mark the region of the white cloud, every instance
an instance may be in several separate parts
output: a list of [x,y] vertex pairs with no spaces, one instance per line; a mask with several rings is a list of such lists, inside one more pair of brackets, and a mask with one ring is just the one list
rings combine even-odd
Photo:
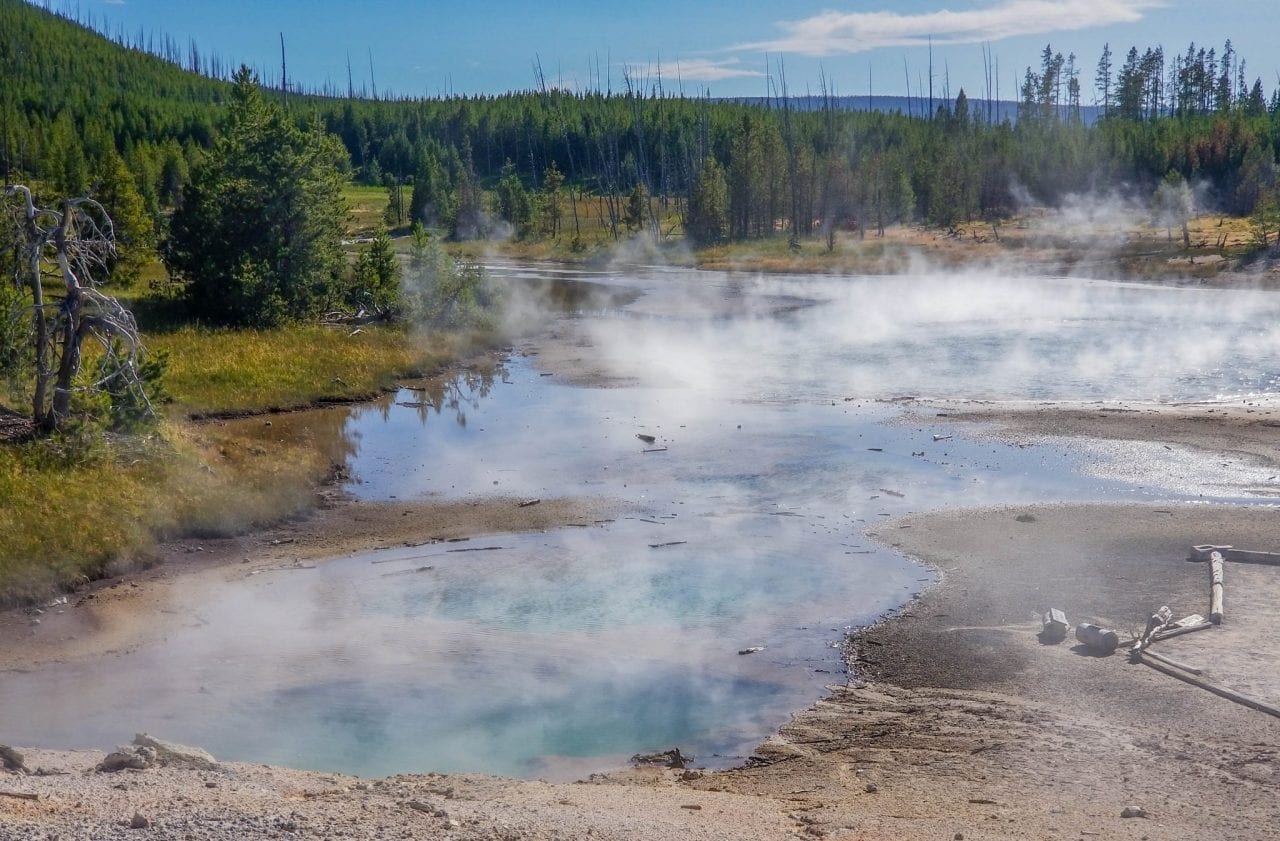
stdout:
[[733,49],[803,54],[816,57],[863,52],[879,48],[922,46],[931,39],[935,44],[967,44],[1028,35],[1045,34],[1140,21],[1147,10],[1165,5],[1161,0],[1069,0],[1062,2],[1047,0],[1005,0],[987,7],[961,11],[942,10],[916,14],[900,14],[892,11],[860,12],[825,11],[812,17],[795,21],[781,21],[777,25],[783,34],[773,40],[741,45]]
[[659,71],[664,80],[674,85],[677,81],[687,81],[710,82],[736,78],[761,77],[765,75],[763,71],[742,66],[738,58],[718,59],[694,58],[663,62],[648,66],[648,75],[654,75]]

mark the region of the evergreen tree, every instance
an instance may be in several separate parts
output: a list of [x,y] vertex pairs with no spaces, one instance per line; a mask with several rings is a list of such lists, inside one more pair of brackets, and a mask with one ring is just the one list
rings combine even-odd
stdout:
[[508,159],[502,168],[502,174],[495,191],[495,208],[499,217],[511,225],[514,234],[518,239],[528,236],[532,229],[534,217],[534,209],[532,197],[523,185],[512,162]]
[[123,158],[112,149],[94,166],[99,180],[92,192],[93,197],[100,202],[113,222],[116,246],[114,257],[107,266],[112,281],[128,285],[137,279],[142,268],[154,255],[154,227],[152,218],[148,214],[142,197],[138,192],[136,183]]
[[187,282],[190,303],[196,316],[219,323],[265,325],[315,316],[330,302],[343,272],[341,241],[346,216],[339,162],[346,155],[337,141],[317,128],[303,132],[276,106],[263,99],[253,72],[243,65],[237,74],[225,129],[206,159],[196,167],[173,221],[163,257],[172,274]]
[[714,157],[707,157],[696,178],[689,202],[685,233],[696,243],[706,245],[719,242],[727,236],[729,229],[729,208],[728,187],[723,170]]
[[561,189],[564,182],[564,176],[553,160],[545,172],[543,183],[543,212],[545,220],[544,230],[553,238],[558,238],[563,210],[561,206]]
[[390,237],[385,228],[378,228],[372,241],[359,252],[352,270],[352,283],[349,289],[348,302],[352,308],[383,316],[389,316],[399,302],[401,273],[399,261],[395,254]]

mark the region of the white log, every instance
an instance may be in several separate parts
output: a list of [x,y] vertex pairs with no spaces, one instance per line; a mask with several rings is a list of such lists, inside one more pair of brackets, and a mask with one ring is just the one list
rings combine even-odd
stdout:
[[1142,662],[1159,671],[1211,692],[1219,696],[1267,714],[1280,718],[1280,708],[1271,705],[1225,687],[1212,683],[1197,676],[1164,664],[1146,656],[1150,652],[1143,652]]
[[1224,582],[1224,559],[1221,552],[1215,551],[1210,554],[1211,589],[1210,621],[1214,624],[1221,624],[1224,616],[1223,598]]

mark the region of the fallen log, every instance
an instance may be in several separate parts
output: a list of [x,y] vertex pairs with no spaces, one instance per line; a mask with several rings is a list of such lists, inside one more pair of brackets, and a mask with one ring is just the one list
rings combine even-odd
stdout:
[[1167,639],[1192,632],[1203,630],[1213,627],[1213,624],[1207,620],[1202,620],[1198,623],[1171,628],[1155,633],[1152,638],[1153,642]]
[[1196,545],[1191,548],[1189,560],[1194,561],[1210,561],[1212,552],[1219,552],[1226,561],[1271,565],[1280,565],[1280,553],[1252,550],[1238,549],[1229,545]]
[[1149,645],[1153,640],[1154,635],[1169,626],[1172,621],[1172,610],[1165,604],[1159,608],[1148,620],[1144,631],[1139,641],[1135,647],[1140,650]]
[[1214,624],[1221,624],[1224,616],[1223,598],[1224,582],[1224,559],[1221,552],[1215,551],[1210,553],[1211,587],[1211,602],[1209,619]]
[[35,801],[39,799],[39,795],[34,793],[15,792],[0,790],[0,797],[6,797],[25,800]]
[[1057,642],[1066,638],[1069,626],[1067,618],[1062,610],[1056,608],[1052,608],[1043,615],[1041,636],[1045,641]]
[[1076,639],[1088,648],[1099,653],[1109,655],[1114,653],[1119,643],[1118,634],[1113,630],[1105,629],[1089,623],[1078,624],[1075,633]]
[[1146,657],[1144,651],[1142,662],[1159,671],[1204,689],[1216,695],[1264,713],[1280,718],[1280,708],[1258,700],[1228,688],[1213,683],[1195,675],[1164,664],[1152,658]]
[[1140,659],[1144,657],[1149,657],[1170,666],[1180,669],[1194,675],[1203,676],[1203,670],[1183,663],[1150,650],[1149,648],[1143,649],[1136,649],[1135,647],[1134,652],[1136,659]]

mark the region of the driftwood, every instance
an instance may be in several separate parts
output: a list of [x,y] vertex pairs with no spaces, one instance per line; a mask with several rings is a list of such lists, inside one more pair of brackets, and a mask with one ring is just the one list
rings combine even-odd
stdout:
[[1238,549],[1228,545],[1196,545],[1191,548],[1189,560],[1196,561],[1209,561],[1214,552],[1221,554],[1225,561],[1269,565],[1280,565],[1280,553],[1252,550]]
[[1108,655],[1114,653],[1119,644],[1118,634],[1113,630],[1105,629],[1093,624],[1084,623],[1077,625],[1075,635],[1077,640],[1090,649]]
[[1042,630],[1041,635],[1044,640],[1056,642],[1065,639],[1069,628],[1067,618],[1062,610],[1056,608],[1052,608],[1042,616]]
[[1201,618],[1200,622],[1184,625],[1179,625],[1160,631],[1153,635],[1152,640],[1153,642],[1167,639],[1192,632],[1203,630],[1213,627],[1212,623]]
[[1145,629],[1135,648],[1140,650],[1148,646],[1154,639],[1154,635],[1168,626],[1172,621],[1172,610],[1166,605],[1161,607],[1149,618]]
[[1203,671],[1197,668],[1157,653],[1149,649],[1136,649],[1135,647],[1134,652],[1137,660],[1143,657],[1149,657],[1165,664],[1198,676],[1203,675]]
[[1211,590],[1210,621],[1214,624],[1221,624],[1224,614],[1223,600],[1224,578],[1224,558],[1220,552],[1215,551],[1210,554]]
[[1280,708],[1266,703],[1236,691],[1211,682],[1196,675],[1147,656],[1149,652],[1141,652],[1140,657],[1145,664],[1159,671],[1211,692],[1221,697],[1270,715],[1280,718]]
[[35,801],[39,800],[39,795],[34,793],[14,792],[0,790],[0,797],[6,797],[10,798]]

